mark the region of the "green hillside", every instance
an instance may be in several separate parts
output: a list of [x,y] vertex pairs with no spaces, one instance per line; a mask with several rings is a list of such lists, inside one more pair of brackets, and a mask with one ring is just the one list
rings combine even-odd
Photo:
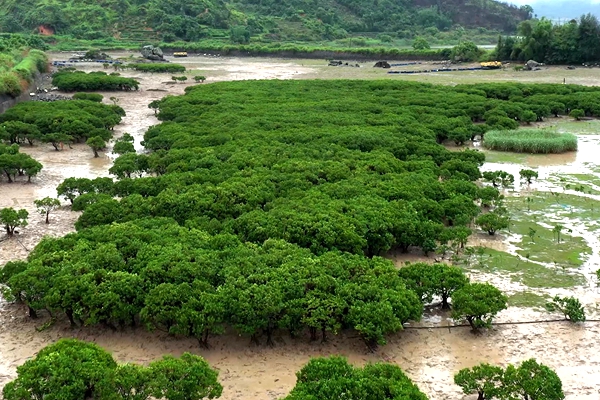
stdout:
[[69,35],[82,39],[97,39],[114,38],[131,41],[161,40],[167,42],[177,40],[192,41],[209,38],[227,38],[240,43],[247,42],[251,37],[266,40],[294,40],[305,41],[338,39],[366,32],[387,34],[391,37],[410,37],[417,33],[443,31],[459,25],[464,28],[481,28],[506,32],[514,32],[518,23],[531,17],[532,10],[529,6],[517,7],[491,0],[235,0],[228,1],[219,0],[0,0],[0,32],[35,32],[41,27],[61,35]]

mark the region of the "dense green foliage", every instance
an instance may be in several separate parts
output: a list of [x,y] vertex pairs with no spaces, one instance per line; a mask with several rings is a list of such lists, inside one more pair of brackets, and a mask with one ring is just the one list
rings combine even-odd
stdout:
[[520,177],[521,180],[525,180],[528,185],[530,185],[531,184],[533,179],[537,179],[538,178],[538,174],[536,171],[528,169],[521,169],[519,173]]
[[42,164],[37,161],[27,154],[19,152],[19,145],[16,144],[8,145],[0,143],[0,183],[5,176],[9,184],[17,180],[17,177],[27,176],[28,181],[42,170]]
[[454,382],[462,388],[465,394],[478,394],[478,400],[498,399],[503,400],[532,400],[536,399],[551,400],[561,400],[565,398],[562,388],[562,382],[555,372],[546,366],[538,363],[535,359],[530,359],[523,362],[517,367],[510,365],[505,369],[487,364],[480,364],[471,368],[461,369],[454,377]]
[[586,318],[584,308],[578,299],[573,297],[565,297],[555,296],[551,302],[546,303],[546,309],[551,312],[558,312],[564,315],[565,319],[566,319],[574,323],[579,322],[585,322]]
[[517,38],[513,37],[500,37],[498,43],[495,56],[500,60],[516,60],[527,61],[531,59],[540,62],[551,64],[579,64],[600,60],[600,24],[596,16],[589,14],[582,16],[578,19],[562,24],[555,24],[550,20],[543,18],[539,20],[524,21],[519,25]]
[[121,155],[128,153],[135,153],[134,138],[128,133],[124,133],[122,137],[115,141],[113,148],[113,153]]
[[8,95],[15,97],[20,95],[34,79],[36,74],[48,71],[48,57],[41,51],[36,49],[32,49],[36,42],[34,41],[29,41],[25,38],[17,35],[11,35],[7,36],[0,36],[0,95]]
[[204,359],[185,352],[179,359],[167,355],[161,360],[152,362],[146,367],[130,364],[118,365],[110,354],[97,345],[72,339],[62,339],[57,342],[42,349],[36,356],[17,368],[17,378],[5,385],[2,396],[6,400],[33,400],[44,399],[77,400],[88,399],[105,400],[122,399],[139,400],[158,399],[171,400],[192,399],[197,400],[219,398],[223,387],[217,382],[218,372],[212,369]]
[[386,363],[368,364],[362,368],[353,367],[342,357],[333,356],[328,358],[313,358],[297,374],[297,383],[288,396],[283,400],[325,400],[346,398],[350,399],[371,400],[393,400],[397,399],[410,400],[427,400],[427,398],[418,388],[404,373],[398,366]]
[[45,239],[35,248],[26,264],[10,265],[2,274],[9,297],[22,300],[34,311],[46,309],[65,314],[74,323],[126,326],[143,323],[151,328],[194,337],[202,344],[228,327],[255,340],[264,334],[269,344],[276,328],[295,334],[308,331],[313,339],[353,328],[371,346],[384,343],[387,335],[402,329],[403,322],[420,318],[427,295],[451,297],[457,318],[470,318],[477,327],[488,323],[507,301],[497,289],[470,283],[457,290],[464,278],[454,270],[432,275],[431,293],[413,293],[390,262],[376,256],[396,247],[403,251],[415,246],[428,253],[446,245],[463,246],[469,233],[467,226],[480,212],[477,201],[500,198],[476,187],[484,154],[476,151],[450,152],[439,144],[453,135],[484,135],[490,119],[500,120],[531,108],[541,119],[547,114],[543,104],[556,100],[568,104],[595,97],[598,89],[564,85],[462,85],[451,87],[392,81],[259,81],[190,86],[184,96],[167,97],[156,104],[162,123],[149,129],[144,138],[145,155],[125,150],[109,171],[118,178],[68,179],[57,188],[58,195],[73,202],[73,209],[85,210],[77,223],[78,232],[61,239]]
[[12,208],[4,208],[0,210],[0,223],[4,228],[7,235],[11,236],[14,234],[16,227],[24,227],[28,225],[27,221],[29,213],[24,209],[16,210]]
[[95,158],[99,158],[99,151],[104,149],[106,148],[106,144],[105,140],[101,137],[97,136],[94,136],[87,139],[86,144],[92,149]]
[[103,96],[99,94],[95,93],[91,93],[79,92],[73,95],[72,98],[76,100],[85,100],[97,102],[102,102],[103,98]]
[[493,318],[497,313],[507,308],[507,297],[497,288],[487,283],[469,283],[453,293],[453,310],[452,315],[455,320],[466,320],[470,325],[474,331],[484,327],[488,328],[491,326]]
[[490,212],[481,215],[477,218],[475,222],[481,229],[485,231],[490,235],[495,235],[496,232],[505,229],[509,227],[509,221],[508,216],[496,209]]
[[437,264],[416,263],[407,266],[400,269],[399,275],[406,280],[408,288],[413,290],[417,293],[424,303],[430,303],[434,296],[441,298],[442,302],[442,308],[449,308],[448,300],[456,290],[460,289],[470,281],[461,268],[444,264],[435,263]]
[[126,326],[137,324],[140,320],[150,328],[197,338],[200,344],[207,345],[208,336],[222,333],[225,325],[231,326],[240,334],[256,340],[264,333],[269,344],[275,329],[284,329],[295,335],[308,328],[314,340],[320,331],[324,341],[327,332],[335,333],[344,328],[354,328],[369,345],[385,344],[385,335],[401,330],[404,322],[420,319],[423,307],[415,293],[407,290],[392,263],[382,258],[368,259],[360,256],[330,252],[317,257],[309,251],[279,240],[269,240],[262,245],[244,244],[232,235],[210,235],[194,228],[180,227],[175,221],[164,219],[149,219],[88,229],[59,239],[45,238],[31,254],[25,268],[2,274],[10,289],[5,294],[26,303],[33,311],[44,309],[65,313],[72,323]]
[[89,137],[98,136],[107,141],[112,137],[112,130],[121,120],[125,113],[123,109],[115,105],[107,105],[93,101],[81,100],[65,100],[67,101],[44,102],[21,102],[0,115],[0,139],[16,144],[26,142],[33,144],[35,140],[52,144],[57,151],[60,147],[60,143],[79,142],[87,140]]
[[417,3],[386,0],[327,0],[320,2],[261,0],[200,0],[184,1],[134,0],[126,3],[112,0],[99,4],[76,0],[63,2],[34,0],[1,0],[0,5],[0,28],[6,32],[30,32],[41,26],[52,29],[57,33],[70,35],[84,39],[105,39],[117,35],[125,39],[143,40],[160,39],[168,42],[178,39],[190,41],[213,37],[225,37],[236,43],[245,43],[253,37],[271,41],[292,40],[307,41],[321,39],[343,38],[354,32],[386,32],[392,35],[403,35],[407,32],[429,29],[435,32],[447,30],[454,25],[467,27],[484,28],[513,32],[519,22],[531,17],[531,8],[511,6],[494,0],[483,0],[475,3],[462,0],[425,0]]
[[186,71],[186,67],[182,65],[170,63],[142,63],[138,64],[127,64],[121,68],[132,69],[143,72],[162,73],[181,73]]
[[504,370],[500,367],[491,365],[486,363],[482,363],[471,368],[465,368],[460,370],[454,377],[454,383],[462,388],[464,394],[478,394],[478,400],[486,400],[498,398],[502,387]]
[[[453,240],[454,228],[468,223],[479,211],[473,204],[477,191],[472,181],[479,178],[478,167],[483,160],[481,152],[451,153],[435,143],[456,126],[477,130],[468,117],[442,116],[439,108],[411,105],[415,95],[427,102],[427,92],[446,89],[411,84],[351,82],[256,82],[212,85],[205,90],[189,90],[187,96],[162,100],[159,117],[164,123],[149,130],[145,137],[145,146],[155,152],[151,154],[127,154],[117,159],[110,171],[124,182],[112,194],[122,197],[138,193],[144,197],[141,201],[153,216],[172,217],[182,224],[189,220],[206,231],[235,233],[246,241],[261,243],[270,238],[278,238],[309,248],[317,254],[330,250],[339,250],[368,255],[379,255],[394,247],[407,250],[411,245],[434,251],[438,242]],[[79,228],[141,217],[121,209],[123,203],[111,202],[112,213],[97,213],[102,204],[90,205],[78,223]],[[369,93],[376,89],[379,96],[359,99],[349,93]],[[176,193],[167,188],[173,178],[182,186]],[[157,175],[132,181],[126,178],[149,173]],[[453,228],[443,226],[447,218]],[[401,123],[405,126],[400,129],[391,127]],[[151,192],[137,185],[142,182]],[[230,112],[233,103],[238,110]]]
[[483,142],[483,146],[491,150],[506,151],[524,153],[540,153],[544,154],[555,153],[562,153],[577,150],[577,137],[569,133],[561,133],[547,129],[522,129],[520,130],[500,130],[487,132]]
[[102,71],[86,73],[82,71],[65,71],[58,72],[53,75],[52,84],[59,88],[60,90],[68,92],[79,91],[121,91],[138,90],[139,86],[139,82],[132,78],[127,78],[114,75],[110,75]]

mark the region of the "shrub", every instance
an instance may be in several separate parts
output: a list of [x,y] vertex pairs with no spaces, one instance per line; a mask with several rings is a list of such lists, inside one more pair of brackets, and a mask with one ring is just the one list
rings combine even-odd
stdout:
[[580,109],[575,109],[571,111],[569,115],[573,118],[577,120],[581,120],[585,115],[585,114],[584,110]]
[[90,93],[78,92],[73,95],[72,98],[78,100],[86,100],[96,102],[102,102],[103,98],[103,96],[99,94],[95,93]]
[[121,90],[137,90],[139,87],[139,82],[134,79],[108,75],[104,72],[91,72],[87,74],[80,71],[63,71],[53,74],[52,84],[56,86],[61,90],[66,92],[96,90],[116,91]]
[[560,133],[550,130],[534,129],[520,130],[490,131],[485,134],[483,145],[490,150],[507,151],[526,153],[539,153],[543,154],[556,153],[562,153],[577,150],[577,137],[569,133]]
[[141,72],[162,73],[181,73],[186,71],[186,67],[180,64],[166,63],[155,64],[153,63],[139,63],[137,64],[128,64],[125,68],[130,68]]
[[285,400],[311,399],[315,400],[336,399],[346,398],[351,399],[375,399],[379,400],[394,399],[426,400],[427,398],[401,369],[396,365],[386,363],[368,364],[362,368],[350,365],[345,358],[337,356],[326,358],[313,358],[297,374],[297,383]]
[[416,50],[426,50],[430,49],[430,45],[426,39],[422,37],[418,37],[414,40],[413,44],[413,48]]
[[546,309],[551,312],[558,312],[564,315],[565,319],[570,321],[574,323],[579,322],[584,322],[586,318],[584,309],[579,300],[573,297],[566,297],[562,298],[556,295],[552,300],[545,305]]

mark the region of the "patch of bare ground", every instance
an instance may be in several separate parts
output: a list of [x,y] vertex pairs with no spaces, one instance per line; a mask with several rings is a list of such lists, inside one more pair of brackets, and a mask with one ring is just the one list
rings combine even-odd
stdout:
[[[501,326],[480,335],[473,335],[468,328],[406,330],[391,337],[388,344],[373,353],[369,352],[358,337],[343,333],[325,343],[309,343],[308,335],[293,340],[286,335],[277,336],[274,347],[249,345],[249,339],[231,334],[211,339],[211,348],[207,350],[200,348],[194,339],[169,336],[161,332],[151,333],[142,328],[116,331],[95,327],[71,329],[65,320],[39,333],[35,328],[43,324],[45,318],[35,321],[28,318],[26,309],[16,304],[3,304],[0,331],[0,347],[1,361],[0,384],[4,384],[15,376],[15,369],[47,344],[64,337],[75,338],[94,342],[111,351],[119,361],[145,364],[166,354],[179,355],[186,351],[201,355],[219,371],[224,388],[222,399],[277,399],[288,393],[295,383],[295,372],[312,357],[342,354],[355,364],[383,361],[399,364],[432,400],[458,399],[462,396],[452,380],[453,374],[463,368],[486,362],[504,365],[533,357],[555,369],[561,377],[568,399],[596,399],[600,388],[600,353],[590,348],[590,343],[597,343],[600,327],[594,323],[577,326],[560,323],[532,325],[513,325]],[[509,309],[501,319],[529,319],[535,317],[519,309]],[[448,325],[447,314],[438,312],[432,315],[439,325]]]

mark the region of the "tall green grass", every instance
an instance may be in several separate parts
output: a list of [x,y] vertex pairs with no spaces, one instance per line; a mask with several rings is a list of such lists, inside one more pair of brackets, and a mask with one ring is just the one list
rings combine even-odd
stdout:
[[577,150],[577,137],[569,133],[559,133],[553,130],[539,129],[523,129],[521,130],[502,130],[490,131],[485,134],[483,145],[486,148],[491,150],[541,154],[560,153]]

